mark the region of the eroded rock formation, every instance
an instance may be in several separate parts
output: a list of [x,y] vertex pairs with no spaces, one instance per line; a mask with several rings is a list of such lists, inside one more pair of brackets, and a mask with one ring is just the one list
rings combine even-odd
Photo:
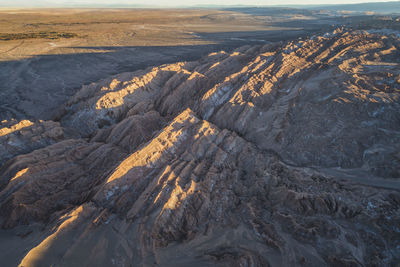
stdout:
[[[76,265],[111,266],[360,266],[368,265],[389,266],[400,261],[400,188],[398,179],[400,175],[400,67],[400,40],[392,36],[338,30],[328,34],[290,42],[240,48],[230,53],[223,52],[213,53],[198,61],[170,64],[132,73],[124,73],[82,88],[60,111],[53,128],[23,135],[21,127],[6,128],[2,138],[16,136],[30,145],[34,134],[41,140],[48,137],[54,143],[8,153],[12,158],[0,170],[0,212],[5,242],[18,243],[18,249],[2,250],[9,263],[25,266],[72,266]],[[74,139],[63,138],[62,129],[66,129]]]
[[44,147],[64,139],[64,131],[58,122],[48,121],[40,121],[34,122],[27,120],[17,121],[11,120],[9,121],[2,121],[0,125],[0,166],[9,159],[21,154],[28,153],[36,149]]

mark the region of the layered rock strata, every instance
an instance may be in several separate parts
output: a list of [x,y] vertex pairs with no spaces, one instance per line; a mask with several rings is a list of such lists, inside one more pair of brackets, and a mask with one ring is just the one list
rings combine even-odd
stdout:
[[[54,126],[22,135],[23,127],[33,127],[32,123],[25,122],[1,128],[2,138],[19,138],[28,144],[33,144],[31,135],[37,135],[39,140],[52,140],[47,144],[25,150],[7,152],[8,161],[0,169],[0,211],[2,256],[10,265],[33,266],[189,266],[390,266],[400,261],[400,186],[398,182],[400,166],[400,67],[400,40],[393,36],[338,30],[328,34],[290,42],[240,48],[230,53],[223,52],[213,53],[198,61],[164,65],[132,73],[124,73],[96,83],[84,86],[60,111],[56,122],[40,122]],[[64,128],[75,138],[69,139],[62,136]],[[19,245],[7,249],[6,243]]]

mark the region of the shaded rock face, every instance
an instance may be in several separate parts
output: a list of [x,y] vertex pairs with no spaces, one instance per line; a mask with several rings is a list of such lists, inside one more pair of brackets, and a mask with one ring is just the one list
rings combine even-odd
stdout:
[[[3,244],[18,244],[11,252],[8,248],[1,252],[7,263],[25,266],[189,266],[361,266],[366,265],[389,266],[400,261],[400,188],[398,180],[400,165],[399,132],[400,128],[399,39],[360,32],[340,31],[284,44],[278,43],[264,46],[242,47],[229,54],[223,52],[213,53],[199,61],[170,64],[132,73],[126,73],[83,87],[59,112],[58,119],[63,127],[81,138],[69,139],[39,131],[37,135],[53,138],[56,143],[13,153],[14,157],[0,168],[0,220],[4,234]],[[21,127],[6,127],[4,136],[22,131]]]
[[19,122],[14,120],[9,121],[2,121],[0,125],[0,165],[4,164],[8,160],[20,154],[28,153],[36,149],[42,148],[64,139],[64,130],[58,122],[48,121],[40,121],[34,122],[27,120],[23,120]]
[[399,129],[400,121],[399,108],[400,78],[398,39],[373,34],[336,31],[327,35],[289,43],[282,46],[274,44],[261,47],[243,47],[229,54],[223,52],[211,54],[197,62],[171,64],[133,73],[126,73],[95,84],[83,87],[65,107],[64,123],[79,130],[82,135],[91,135],[106,124],[113,124],[129,114],[142,113],[154,109],[164,116],[176,116],[187,106],[205,119],[221,127],[234,131],[263,149],[271,149],[279,153],[285,161],[300,166],[338,167],[345,168],[362,168],[383,177],[399,177]]

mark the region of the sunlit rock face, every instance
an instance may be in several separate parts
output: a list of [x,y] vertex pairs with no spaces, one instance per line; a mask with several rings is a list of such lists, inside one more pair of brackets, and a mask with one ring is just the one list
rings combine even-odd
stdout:
[[337,31],[321,36],[315,36],[309,39],[294,41],[282,46],[271,44],[265,46],[243,47],[229,54],[223,52],[211,54],[197,62],[171,64],[133,73],[126,73],[95,84],[83,87],[65,107],[64,123],[77,129],[83,135],[91,135],[99,129],[119,121],[129,115],[155,110],[164,116],[175,116],[188,106],[203,118],[221,127],[232,130],[265,150],[272,149],[277,152],[287,161],[299,166],[311,166],[353,168],[362,168],[384,177],[399,177],[399,168],[399,107],[400,77],[398,39],[361,32],[346,32]]
[[[0,244],[15,244],[12,250],[3,248],[0,253],[10,264],[26,266],[285,266],[390,266],[400,261],[400,183],[400,111],[400,40],[394,36],[337,30],[331,33],[285,43],[241,47],[231,53],[221,52],[213,53],[198,61],[164,65],[132,73],[124,73],[84,87],[59,111],[58,122],[40,122],[51,125],[24,135],[22,130],[37,125],[26,120],[0,129],[0,145],[12,137],[31,145],[32,135],[50,142],[37,147],[9,152],[10,159],[0,170],[0,215],[4,236]],[[65,128],[74,138],[69,140],[62,135]]]

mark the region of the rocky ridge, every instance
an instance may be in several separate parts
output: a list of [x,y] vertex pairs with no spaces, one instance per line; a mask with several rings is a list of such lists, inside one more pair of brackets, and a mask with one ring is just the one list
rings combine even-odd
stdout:
[[18,151],[8,149],[4,159],[12,158],[0,168],[0,219],[7,241],[18,240],[19,249],[4,249],[3,256],[22,266],[70,266],[74,264],[104,266],[326,266],[357,266],[370,265],[389,266],[399,261],[400,217],[399,171],[400,167],[400,67],[400,39],[393,37],[359,31],[349,32],[340,29],[325,35],[284,43],[242,47],[230,53],[222,52],[213,53],[196,62],[181,62],[118,75],[83,87],[58,113],[57,122],[39,122],[48,126],[23,134],[23,127],[35,127],[32,122],[24,122],[1,129],[0,145],[6,144],[11,137],[33,145],[31,134],[37,136],[40,144]]

